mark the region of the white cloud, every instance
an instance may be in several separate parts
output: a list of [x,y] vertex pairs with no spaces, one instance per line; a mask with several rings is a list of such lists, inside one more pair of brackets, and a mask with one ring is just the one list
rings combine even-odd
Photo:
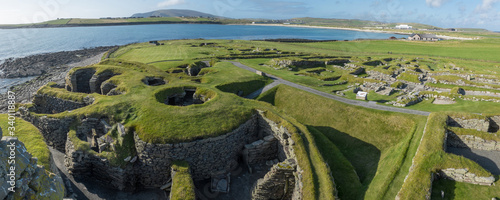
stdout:
[[185,2],[185,0],[168,0],[158,3],[158,7],[165,7],[177,5],[184,4]]
[[493,8],[493,4],[497,2],[500,2],[500,0],[483,0],[481,4],[477,6],[475,11],[478,12],[487,11]]
[[447,0],[426,0],[427,5],[433,7],[439,7],[444,4]]

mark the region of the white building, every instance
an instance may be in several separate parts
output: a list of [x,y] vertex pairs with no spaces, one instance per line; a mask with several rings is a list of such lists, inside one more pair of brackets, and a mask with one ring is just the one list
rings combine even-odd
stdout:
[[412,26],[407,25],[403,24],[402,25],[398,25],[394,27],[397,29],[412,29]]

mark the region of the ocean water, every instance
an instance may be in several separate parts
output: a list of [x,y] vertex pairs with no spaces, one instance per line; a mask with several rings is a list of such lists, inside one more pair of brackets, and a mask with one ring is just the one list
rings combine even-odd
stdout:
[[[0,63],[2,63],[5,59],[23,57],[36,54],[63,51],[68,51],[101,46],[122,45],[153,40],[194,39],[200,38],[209,39],[235,39],[248,40],[290,38],[318,40],[343,40],[366,39],[387,39],[393,36],[399,37],[397,34],[377,33],[343,30],[273,26],[220,25],[203,24],[161,24],[155,25],[113,26],[89,27],[42,28],[40,29],[0,29]],[[21,78],[19,79],[0,79],[0,93],[5,93],[8,87],[27,81],[32,78]]]
[[343,40],[366,39],[387,39],[392,36],[399,36],[395,34],[375,33],[343,30],[308,28],[269,26],[222,25],[196,24],[161,24],[159,25],[108,26],[96,27],[77,27],[55,28],[29,29],[0,29],[0,61],[12,57],[24,57],[29,55],[61,51],[76,50],[80,49],[100,46],[121,45],[138,42],[146,42],[152,40],[189,39],[203,38],[206,39],[235,39],[250,40],[261,39],[294,38],[318,40]]

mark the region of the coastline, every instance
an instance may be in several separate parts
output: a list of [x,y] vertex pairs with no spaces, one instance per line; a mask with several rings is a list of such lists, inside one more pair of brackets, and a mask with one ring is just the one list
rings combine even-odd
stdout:
[[[327,29],[342,30],[355,31],[364,32],[381,33],[396,34],[401,35],[405,35],[407,36],[412,34],[405,32],[391,31],[381,30],[365,29],[355,28],[335,27],[316,26],[306,25],[296,25],[292,24],[288,25],[282,24],[227,24],[230,25],[239,25],[260,26],[272,26],[289,27],[306,28]],[[436,33],[436,37],[446,40],[469,40],[480,39],[478,38],[472,38],[458,37],[442,35],[437,35]]]

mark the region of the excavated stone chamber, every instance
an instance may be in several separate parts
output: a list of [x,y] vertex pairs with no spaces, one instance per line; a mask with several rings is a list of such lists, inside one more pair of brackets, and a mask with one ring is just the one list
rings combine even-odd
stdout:
[[187,106],[195,104],[202,104],[213,99],[215,92],[211,91],[207,92],[199,92],[200,88],[196,87],[177,87],[175,88],[168,88],[160,92],[156,95],[158,101],[167,105],[174,106]]

